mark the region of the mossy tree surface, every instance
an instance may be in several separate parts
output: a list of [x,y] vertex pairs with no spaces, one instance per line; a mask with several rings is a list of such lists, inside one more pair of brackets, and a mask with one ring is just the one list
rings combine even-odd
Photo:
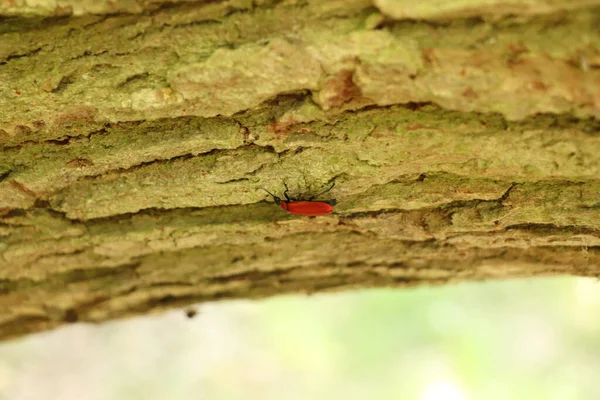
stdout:
[[[356,1],[55,1],[41,2],[0,1],[0,174],[0,340],[77,321],[98,321],[221,298],[251,298],[289,292],[312,292],[337,288],[437,284],[464,280],[557,274],[599,276],[600,268],[600,0],[467,1]],[[335,216],[311,218],[290,216],[270,203],[262,187],[280,194],[286,181],[295,195],[317,191],[335,181],[331,196],[338,199]]]

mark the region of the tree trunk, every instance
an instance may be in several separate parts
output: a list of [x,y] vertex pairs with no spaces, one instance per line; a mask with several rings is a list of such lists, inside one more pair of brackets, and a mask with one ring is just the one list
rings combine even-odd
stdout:
[[[449,1],[378,0],[330,1],[55,1],[28,3],[4,0],[0,5],[0,188],[0,340],[79,321],[98,321],[224,298],[252,298],[291,292],[312,292],[332,289],[437,284],[467,280],[564,274],[598,276],[600,268],[600,0],[537,0]],[[338,198],[334,216],[296,217],[277,207],[261,187],[281,196],[286,182],[295,198],[318,192],[335,182],[335,188],[322,198]]]

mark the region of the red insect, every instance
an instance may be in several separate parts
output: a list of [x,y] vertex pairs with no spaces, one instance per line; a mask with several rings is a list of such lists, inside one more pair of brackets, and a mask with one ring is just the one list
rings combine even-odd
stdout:
[[330,191],[335,185],[335,181],[327,190],[312,197],[307,200],[293,200],[289,198],[288,193],[289,190],[286,184],[284,183],[286,189],[284,192],[285,201],[265,189],[263,189],[273,197],[275,203],[285,210],[294,215],[313,216],[327,215],[333,213],[333,207],[336,203],[336,199],[319,201],[314,199],[319,196]]

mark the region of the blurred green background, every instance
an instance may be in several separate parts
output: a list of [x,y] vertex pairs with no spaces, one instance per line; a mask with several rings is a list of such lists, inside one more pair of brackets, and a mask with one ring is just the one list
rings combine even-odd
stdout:
[[597,279],[569,278],[544,279],[485,282],[442,287],[393,290],[370,290],[306,296],[283,296],[255,302],[237,301],[200,305],[197,316],[189,320],[182,309],[160,315],[114,322],[97,326],[80,324],[0,344],[0,400],[47,399],[73,400],[136,399],[416,399],[421,400],[600,399],[600,284]]

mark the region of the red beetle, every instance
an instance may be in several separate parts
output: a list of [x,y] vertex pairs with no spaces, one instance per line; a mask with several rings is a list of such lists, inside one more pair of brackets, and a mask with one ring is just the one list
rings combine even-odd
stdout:
[[335,181],[327,190],[312,197],[307,200],[293,200],[288,197],[288,192],[289,190],[286,184],[284,183],[286,189],[284,192],[285,201],[265,189],[263,189],[273,197],[275,203],[285,210],[294,215],[313,216],[327,215],[333,213],[333,207],[336,203],[336,199],[321,201],[313,199],[331,190],[335,185]]

